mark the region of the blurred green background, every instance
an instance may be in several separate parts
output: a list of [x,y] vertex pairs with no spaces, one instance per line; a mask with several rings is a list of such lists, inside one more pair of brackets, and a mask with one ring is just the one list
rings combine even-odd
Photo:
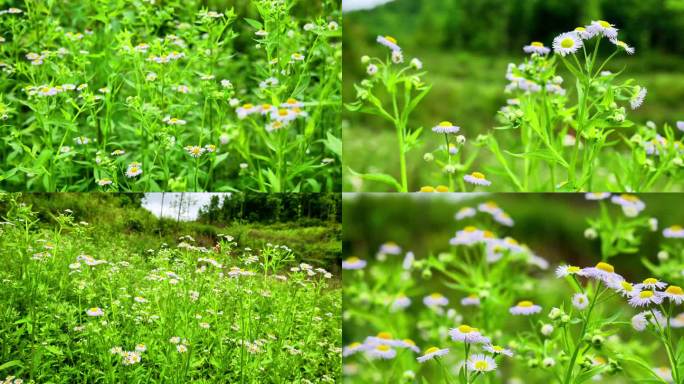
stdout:
[[[684,0],[395,0],[373,9],[349,12],[344,14],[344,100],[349,103],[355,99],[353,84],[365,77],[365,66],[359,61],[362,55],[385,57],[387,49],[374,42],[377,35],[390,35],[396,37],[403,49],[406,61],[414,57],[421,58],[428,73],[427,82],[433,84],[433,89],[416,110],[410,122],[410,128],[424,127],[428,129],[444,119],[461,126],[464,135],[471,140],[495,126],[495,114],[508,97],[504,92],[506,67],[509,62],[521,63],[525,56],[521,47],[536,39],[549,46],[556,35],[597,19],[606,19],[620,28],[620,38],[637,49],[635,56],[619,55],[607,68],[616,72],[626,67],[623,79],[632,78],[648,88],[648,96],[643,106],[637,111],[629,111],[628,118],[641,123],[651,120],[660,125],[666,122],[672,125],[678,120],[684,120],[684,38]],[[348,167],[358,172],[383,172],[398,176],[399,168],[394,129],[378,118],[344,111],[344,191],[354,190]],[[422,159],[424,149],[432,149],[441,143],[441,138],[424,132],[425,145],[410,152],[408,158],[410,190],[416,190],[423,185],[434,185],[436,180],[430,180],[428,166]],[[364,190],[387,191],[386,186],[377,183],[366,182]],[[478,163],[475,168],[484,169],[487,164]]]
[[[599,241],[584,239],[584,231],[588,226],[587,219],[599,217],[599,202],[585,200],[584,194],[520,194],[508,193],[486,194],[363,194],[345,193],[342,201],[343,217],[343,249],[345,256],[353,255],[370,260],[384,242],[395,241],[405,252],[412,250],[418,258],[450,251],[449,239],[466,225],[455,220],[454,215],[461,207],[468,206],[476,207],[481,202],[494,201],[515,220],[515,225],[511,228],[504,227],[496,233],[499,237],[510,236],[527,245],[537,254],[548,260],[551,265],[544,274],[552,275],[555,268],[560,262],[581,266],[595,265],[601,258]],[[621,274],[638,281],[651,274],[641,263],[641,257],[647,258],[656,263],[659,244],[663,239],[662,229],[675,224],[684,224],[684,208],[681,204],[683,194],[641,194],[641,198],[647,206],[641,215],[658,218],[660,229],[656,232],[646,232],[638,254],[619,255],[610,261],[615,264]],[[614,217],[624,216],[618,206],[606,201]],[[480,212],[477,217],[488,217]]]

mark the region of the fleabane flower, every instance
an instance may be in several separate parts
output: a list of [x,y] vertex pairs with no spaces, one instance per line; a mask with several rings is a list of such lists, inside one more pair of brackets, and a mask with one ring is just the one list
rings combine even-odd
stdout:
[[624,50],[627,54],[631,55],[635,53],[635,48],[630,46],[626,43],[620,40],[611,40],[613,39],[609,40],[618,47]]
[[679,225],[673,225],[663,230],[663,236],[667,238],[684,238],[684,227],[683,227]]
[[162,120],[162,121],[169,125],[185,125],[186,123],[186,121],[178,118],[167,116]]
[[648,306],[652,304],[661,304],[663,300],[661,293],[651,290],[644,290],[632,296],[629,300],[628,303],[634,307]]
[[523,315],[525,316],[535,314],[541,312],[542,309],[541,306],[534,304],[532,301],[526,300],[519,302],[514,306],[509,309],[509,312],[513,315]]
[[141,356],[139,352],[135,351],[126,351],[121,354],[122,359],[122,363],[125,365],[133,365],[139,363],[141,360]]
[[553,42],[553,48],[556,53],[565,56],[569,54],[573,54],[583,46],[583,43],[579,36],[576,32],[566,32],[556,37]]
[[439,307],[448,305],[449,301],[449,300],[440,293],[433,293],[429,295],[424,297],[423,301],[426,306],[431,307]]
[[609,198],[611,195],[611,193],[605,192],[594,192],[590,193],[586,193],[585,195],[585,199],[588,200],[603,200]]
[[380,344],[375,346],[371,349],[367,350],[367,353],[370,357],[380,359],[384,359],[388,360],[396,357],[396,351],[390,345]]
[[623,279],[622,277],[614,272],[614,268],[612,265],[605,262],[600,262],[594,267],[583,268],[581,271],[581,276],[601,281],[607,283],[612,280],[615,281],[618,279]]
[[576,266],[564,265],[559,265],[556,269],[555,273],[557,278],[561,278],[570,275],[581,274],[581,270],[580,268]]
[[466,306],[479,306],[480,304],[480,299],[477,294],[471,294],[461,299],[461,305]]
[[463,324],[456,328],[450,329],[448,333],[453,341],[458,341],[466,343],[475,344],[490,344],[490,339],[482,335],[477,328],[474,328],[468,325]]
[[635,283],[635,288],[644,289],[652,289],[650,290],[658,289],[662,289],[666,287],[667,283],[658,280],[658,279],[654,278],[650,277],[652,278],[648,278],[644,279],[642,283],[636,284]]
[[203,147],[198,146],[194,145],[196,146],[187,146],[184,148],[192,157],[197,158],[201,157],[205,150]]
[[633,96],[630,99],[630,107],[634,110],[638,109],[643,103],[647,94],[647,88],[639,86],[636,86],[635,89]]
[[458,221],[463,220],[463,219],[475,216],[477,212],[474,208],[470,207],[463,207],[456,213],[455,218]]
[[523,51],[526,53],[531,54],[535,53],[541,55],[546,55],[550,52],[550,48],[544,46],[544,44],[540,42],[536,41],[534,41],[528,45],[523,47]]
[[624,280],[608,280],[607,285],[618,293],[625,297],[631,297],[638,294],[642,290],[635,285]]
[[389,48],[393,51],[401,51],[401,49],[396,39],[391,36],[378,36],[376,40],[378,43]]
[[442,121],[437,125],[432,128],[432,131],[437,133],[450,134],[454,134],[460,131],[460,127],[453,125],[451,122],[447,121]]
[[371,76],[375,75],[378,71],[378,69],[377,65],[373,64],[369,64],[366,69],[367,74]]
[[586,40],[590,39],[590,38],[594,37],[595,34],[584,27],[576,27],[573,32],[575,32],[581,39]]
[[417,357],[417,361],[420,363],[424,363],[426,361],[431,360],[444,355],[448,354],[449,350],[448,348],[441,349],[437,347],[431,347],[427,349],[424,352],[422,356]]
[[629,217],[635,217],[646,207],[644,203],[637,196],[629,194],[623,194],[619,195],[615,195],[611,197],[611,201],[615,204],[619,205],[623,208],[623,212]]
[[143,171],[139,163],[130,163],[125,173],[126,177],[132,178],[137,176],[143,173]]
[[251,114],[260,112],[259,111],[259,107],[254,105],[250,103],[246,103],[236,109],[236,114],[239,119],[243,119],[250,115]]
[[352,256],[342,261],[342,268],[348,270],[357,270],[362,269],[366,266],[367,262],[366,261],[354,256]]
[[347,357],[352,355],[358,352],[364,351],[367,347],[367,345],[358,342],[354,342],[344,347],[342,353],[343,357]]
[[632,327],[636,330],[640,332],[646,329],[649,323],[661,327],[667,326],[667,321],[660,311],[655,309],[651,312],[650,310],[641,312],[638,314],[632,317],[631,321]]
[[466,182],[476,185],[487,186],[491,185],[491,181],[487,180],[484,174],[480,172],[473,172],[470,174],[468,174],[463,177]]
[[104,316],[104,312],[101,308],[97,307],[95,307],[88,309],[86,312],[87,315],[93,317],[99,317]]
[[596,21],[592,21],[590,25],[586,27],[593,35],[604,36],[610,39],[617,39],[618,29],[614,27],[614,25],[606,21],[602,20],[598,20]]
[[400,293],[393,301],[391,307],[392,311],[396,311],[398,310],[407,308],[411,303],[411,299],[406,296],[407,295],[401,294]]
[[579,310],[583,310],[588,306],[589,302],[589,301],[586,294],[582,293],[575,293],[577,294],[573,295],[572,302],[573,306]]
[[511,350],[497,345],[491,345],[491,344],[483,347],[483,349],[495,355],[505,355],[511,358],[514,354]]
[[681,287],[672,285],[668,287],[665,291],[661,293],[664,297],[668,298],[669,300],[677,305],[680,305],[683,301],[684,303],[684,292]]
[[489,356],[482,354],[476,354],[469,357],[467,364],[469,370],[479,372],[487,372],[495,370],[497,367],[495,360]]

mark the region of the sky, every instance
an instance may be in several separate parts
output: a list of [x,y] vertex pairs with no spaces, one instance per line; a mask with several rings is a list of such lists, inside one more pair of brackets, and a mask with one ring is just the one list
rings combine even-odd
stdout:
[[352,11],[363,9],[369,9],[389,2],[393,0],[342,0],[342,6],[343,12],[347,12]]
[[[177,201],[180,201],[181,193],[164,193],[164,206],[162,211],[162,193],[145,193],[145,197],[142,206],[159,218],[162,212],[165,217],[176,219],[178,213],[178,209],[172,205]],[[212,196],[217,195],[222,200],[224,195],[229,197],[230,193],[185,193],[183,197],[183,206],[187,206],[187,212],[182,213],[180,219],[186,221],[191,221],[196,219],[200,208],[209,203]]]

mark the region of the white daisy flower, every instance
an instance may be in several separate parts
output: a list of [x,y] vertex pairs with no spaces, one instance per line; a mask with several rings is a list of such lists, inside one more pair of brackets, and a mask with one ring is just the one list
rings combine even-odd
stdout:
[[259,112],[259,107],[254,105],[250,103],[246,103],[236,109],[236,113],[238,118],[240,119],[244,119],[245,118],[251,114]]
[[491,345],[491,344],[483,347],[483,349],[495,355],[504,355],[510,357],[512,357],[514,354],[512,350],[496,345]]
[[95,307],[88,309],[86,312],[87,315],[93,317],[99,317],[104,316],[104,312],[101,308]]
[[645,204],[637,196],[628,194],[621,194],[612,196],[611,201],[615,204],[619,205],[623,208],[623,212],[628,216],[633,217],[637,215],[645,208]]
[[294,61],[303,61],[305,58],[305,56],[299,53],[294,53],[291,55],[291,59]]
[[126,351],[128,352],[123,352],[122,357],[122,363],[125,365],[133,365],[139,363],[141,360],[141,356],[139,352],[135,351]]
[[513,315],[526,315],[524,316],[535,314],[541,312],[542,309],[541,306],[534,304],[532,301],[526,300],[519,302],[514,306],[509,309],[509,312]]
[[126,177],[132,178],[137,176],[143,173],[143,171],[141,167],[137,165],[131,164],[127,169],[125,173]]
[[622,277],[614,272],[614,268],[612,265],[605,262],[600,262],[594,267],[583,268],[580,275],[589,278],[594,279],[605,282],[613,281],[624,280]]
[[450,329],[448,333],[453,341],[458,341],[466,343],[477,344],[490,344],[490,339],[482,335],[477,328],[474,328],[464,324],[456,328]]
[[580,274],[581,276],[581,270],[580,268],[576,266],[564,265],[559,265],[556,269],[555,273],[557,278],[562,278],[566,276],[576,274]]
[[590,39],[590,38],[594,37],[595,34],[584,27],[576,27],[574,31],[581,39],[586,40]]
[[562,56],[566,56],[568,54],[573,54],[584,45],[582,41],[576,32],[567,32],[558,36],[554,39],[553,44],[554,51]]
[[673,225],[663,230],[663,236],[667,238],[684,238],[684,227],[683,227],[679,225]]
[[113,156],[120,156],[125,154],[125,151],[121,149],[118,149],[111,152],[112,157]]
[[278,85],[279,84],[279,80],[278,79],[273,77],[270,77],[260,82],[259,87],[263,89],[266,88],[270,87],[274,87]]
[[585,195],[585,199],[588,200],[603,200],[609,198],[611,195],[611,193],[603,192],[595,192],[591,193],[586,193]]
[[487,186],[491,185],[491,181],[487,180],[484,174],[479,172],[474,172],[472,173],[464,176],[464,180],[469,183],[477,185],[486,186]]
[[470,207],[463,207],[456,213],[455,218],[458,221],[463,220],[463,219],[475,216],[477,212],[474,208]]
[[504,211],[493,201],[488,201],[478,205],[478,210],[482,212],[487,213],[491,215],[495,215],[500,213]]
[[397,347],[409,349],[413,351],[414,352],[418,353],[421,351],[420,350],[416,345],[414,341],[410,339],[402,339],[404,340],[399,340],[394,343],[394,346]]
[[272,119],[283,123],[287,123],[295,120],[298,116],[297,112],[292,109],[282,108],[275,110],[270,114]]
[[180,93],[186,94],[190,92],[190,88],[186,85],[179,85],[176,87],[176,91]]
[[296,99],[292,98],[288,98],[285,102],[280,105],[281,108],[301,108],[305,105],[304,104]]
[[514,222],[513,220],[507,213],[503,212],[498,212],[500,213],[493,215],[493,219],[500,224],[505,226],[512,227],[514,226]]
[[354,256],[352,256],[342,261],[342,268],[348,270],[357,270],[362,269],[366,266],[367,262],[364,260]]
[[451,122],[447,121],[442,121],[442,122],[432,128],[432,131],[438,133],[450,134],[454,134],[460,131],[460,127],[453,125]]
[[658,289],[662,289],[666,287],[668,283],[662,282],[660,281],[655,278],[646,278],[648,279],[644,279],[642,283],[636,284],[635,283],[635,288],[642,289],[649,289],[653,290]]
[[233,87],[233,85],[230,80],[226,79],[222,79],[220,82],[221,86],[224,88],[228,89],[232,89]]
[[653,304],[661,304],[663,300],[662,294],[658,292],[650,290],[644,290],[632,296],[629,300],[629,304],[635,307],[647,306]]
[[467,364],[469,370],[479,372],[487,372],[495,370],[497,367],[495,360],[489,356],[482,354],[476,354],[469,357]]
[[463,229],[456,232],[456,236],[450,239],[450,244],[455,246],[458,245],[470,245],[481,242],[484,238],[484,231],[480,230],[476,227],[472,226],[468,226]]
[[382,244],[379,250],[379,253],[387,255],[398,255],[402,252],[401,247],[397,244],[393,242],[387,242]]
[[347,357],[352,355],[358,352],[364,351],[367,347],[367,345],[358,342],[354,342],[343,348],[342,355],[343,357]]
[[426,361],[448,354],[449,350],[448,348],[441,349],[437,347],[431,347],[427,349],[426,349],[422,356],[417,357],[417,361],[420,363],[424,363]]
[[466,306],[479,306],[480,304],[480,299],[477,294],[471,294],[461,299],[461,305]]
[[176,346],[177,352],[182,353],[183,353],[187,352],[187,346],[183,344],[180,344]]
[[401,51],[401,48],[400,48],[396,39],[390,36],[378,36],[376,40],[379,43],[389,48],[393,51]]
[[672,285],[667,288],[663,293],[662,291],[662,295],[667,298],[672,302],[673,302],[677,305],[680,305],[683,301],[684,303],[684,292],[681,287]]
[[174,117],[166,116],[162,121],[169,125],[185,125],[187,121],[180,119]]
[[636,86],[636,90],[634,94],[630,100],[630,107],[634,110],[635,110],[640,107],[643,103],[647,94],[647,88],[639,86]]
[[523,47],[523,51],[526,53],[531,54],[548,55],[546,54],[550,53],[550,48],[544,46],[544,44],[540,42],[536,41],[535,41],[526,46]]
[[135,302],[140,303],[146,303],[148,300],[143,297],[135,297],[134,300]]
[[392,303],[391,307],[392,311],[398,311],[398,310],[407,308],[411,303],[411,299],[406,296],[402,294],[401,294],[396,297]]
[[606,283],[609,287],[624,297],[631,297],[640,293],[641,289],[630,283],[624,280],[620,279],[609,279]]
[[382,344],[376,346],[371,349],[367,350],[367,353],[370,357],[380,359],[393,359],[396,355],[396,351],[388,345]]
[[671,369],[667,367],[657,367],[653,369],[653,370],[656,375],[668,383],[672,383],[674,382]]
[[107,178],[105,178],[97,180],[97,184],[100,186],[105,186],[110,185],[114,182],[112,180]]
[[622,41],[618,40],[615,40],[611,39],[610,41],[618,47],[624,49],[627,54],[631,55],[635,53],[635,48],[630,46],[626,43]]
[[588,27],[587,25],[587,30],[594,35],[604,36],[610,39],[617,39],[618,31],[614,26],[614,25],[602,20],[592,21]]
[[437,307],[444,306],[448,305],[449,301],[449,300],[440,293],[433,293],[429,295],[424,297],[423,302],[426,306],[431,307]]
[[580,293],[575,293],[577,294],[573,295],[572,302],[573,306],[579,310],[583,310],[589,305],[589,301],[586,294]]
[[206,150],[202,147],[196,146],[187,146],[183,148],[193,157],[196,158],[202,157],[201,156],[205,151]]

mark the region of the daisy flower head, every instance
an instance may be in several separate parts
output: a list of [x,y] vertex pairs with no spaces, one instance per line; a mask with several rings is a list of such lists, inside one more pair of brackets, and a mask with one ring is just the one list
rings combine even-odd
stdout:
[[405,294],[399,294],[393,301],[391,307],[393,312],[398,310],[407,308],[411,303],[411,299],[404,295]]
[[471,356],[470,356],[467,362],[468,369],[472,371],[481,372],[487,372],[495,370],[497,368],[497,364],[494,359],[489,356],[482,354],[476,354]]
[[611,193],[603,192],[594,192],[590,193],[586,193],[585,195],[585,199],[588,200],[603,200],[609,198],[611,195]]
[[297,112],[293,109],[283,108],[275,110],[271,113],[271,118],[276,121],[282,122],[283,123],[287,123],[295,120],[298,116]]
[[512,227],[514,226],[514,222],[513,220],[507,213],[503,212],[500,212],[494,215],[493,214],[493,219],[500,224],[505,226]]
[[592,21],[588,27],[587,25],[587,30],[594,35],[604,36],[610,39],[617,39],[618,29],[614,27],[614,25],[606,21],[602,20],[598,20],[596,21]]
[[105,186],[110,185],[114,182],[112,180],[107,178],[105,178],[97,180],[97,184],[100,186]]
[[490,345],[492,344],[484,346],[484,350],[485,350],[495,355],[505,355],[509,357],[511,357],[515,354],[511,350],[497,345]]
[[576,32],[566,32],[556,37],[553,42],[553,48],[556,53],[565,56],[569,54],[573,54],[584,45],[579,36]]
[[254,105],[250,103],[246,103],[241,106],[239,106],[236,110],[237,117],[240,119],[244,119],[245,118],[251,114],[259,112],[259,107]]
[[97,307],[95,307],[88,309],[86,312],[87,315],[93,317],[99,317],[104,316],[104,312],[101,308]]
[[347,357],[352,355],[358,352],[364,351],[367,347],[366,345],[358,342],[354,342],[344,347],[342,353],[343,357]]
[[463,220],[463,219],[475,216],[477,212],[474,208],[470,207],[463,207],[456,213],[455,218],[458,221]]
[[423,354],[422,356],[417,357],[417,361],[420,363],[424,363],[426,361],[448,354],[449,350],[448,348],[441,349],[437,347],[431,347],[427,349],[426,349]]
[[342,268],[348,270],[357,270],[362,269],[366,266],[367,262],[364,260],[354,256],[352,256],[342,261]]
[[420,350],[416,345],[414,341],[410,339],[402,339],[404,340],[399,340],[394,343],[394,346],[397,347],[409,349],[416,353],[420,353]]
[[291,59],[294,61],[302,61],[306,58],[305,57],[303,54],[299,53],[296,52],[291,55]]
[[424,297],[423,302],[426,306],[431,307],[439,307],[448,305],[449,301],[449,300],[440,293],[433,293],[429,295]]
[[391,346],[384,344],[378,344],[371,349],[367,350],[368,355],[373,358],[380,359],[384,359],[388,360],[396,357],[396,351]]
[[668,298],[669,300],[677,305],[680,305],[683,301],[684,303],[684,291],[681,287],[672,285],[668,287],[665,291],[661,293],[664,297]]
[[437,125],[432,128],[432,131],[438,133],[450,134],[454,134],[460,131],[460,127],[453,125],[451,122],[447,121],[442,121]]
[[199,158],[205,151],[206,150],[202,147],[198,146],[186,146],[184,149],[193,157],[195,158]]
[[670,383],[674,382],[673,378],[672,371],[670,368],[666,367],[656,367],[654,368],[653,369],[654,373],[660,378],[668,383]]
[[633,96],[630,99],[630,107],[634,110],[638,109],[643,103],[647,94],[647,88],[639,86],[636,86],[634,92]]
[[482,335],[477,328],[474,328],[468,325],[463,324],[456,328],[451,329],[448,333],[453,341],[458,341],[466,343],[479,344],[490,344],[490,339]]
[[139,352],[145,352],[147,349],[146,345],[142,343],[135,345],[135,350]]
[[450,239],[450,244],[455,246],[458,245],[471,245],[479,242],[483,240],[484,236],[484,231],[481,230],[474,226],[467,226],[461,230],[457,231],[455,237]]
[[133,365],[139,363],[141,360],[141,356],[139,352],[135,351],[127,351],[122,353],[122,363],[125,365]]
[[177,352],[182,353],[188,352],[187,351],[187,346],[183,344],[179,344],[176,346]]
[[581,269],[580,268],[576,266],[566,265],[559,265],[556,269],[555,273],[557,278],[562,278],[567,276],[570,275],[580,274],[581,273]]
[[588,278],[595,279],[600,281],[607,282],[611,279],[623,279],[619,275],[614,272],[614,268],[612,265],[605,262],[598,262],[595,267],[591,267],[583,268],[580,275]]
[[623,49],[627,54],[631,55],[635,53],[635,48],[630,46],[626,43],[620,40],[611,40],[613,39],[609,40],[619,48]]
[[622,207],[624,213],[629,217],[635,217],[645,208],[645,204],[637,196],[628,194],[613,195],[610,201]]
[[684,227],[683,227],[679,225],[673,225],[663,230],[663,236],[667,238],[684,238]]
[[139,163],[130,163],[125,173],[127,177],[132,178],[138,176],[143,173],[143,171]]
[[472,173],[464,176],[464,180],[469,183],[476,185],[487,186],[491,185],[491,181],[487,180],[484,174],[479,172],[474,172]]
[[471,294],[461,299],[461,305],[466,306],[479,306],[480,304],[480,299],[477,294]]
[[526,300],[519,302],[514,306],[509,309],[509,312],[513,315],[522,315],[526,316],[538,313],[542,310],[541,306],[534,304],[532,301]]
[[550,52],[550,48],[544,46],[544,44],[540,42],[536,41],[535,41],[530,43],[530,44],[523,47],[523,50],[525,53],[532,54],[546,55]]
[[679,129],[677,130],[684,131],[684,121],[677,121],[676,123],[676,127]]
[[180,119],[174,117],[166,116],[162,121],[169,125],[185,125],[187,121]]
[[282,109],[283,108],[301,108],[305,105],[303,103],[294,98],[288,98],[285,102],[281,104]]
[[661,304],[663,300],[663,297],[661,293],[651,290],[644,290],[632,296],[629,300],[629,304],[636,307],[648,306],[652,304]]
[[659,281],[658,279],[654,278],[650,277],[652,278],[648,278],[644,279],[642,283],[636,284],[635,285],[636,288],[643,289],[662,289],[666,287],[667,283]]
[[401,49],[398,44],[397,40],[391,36],[378,36],[376,40],[378,43],[389,48],[393,51],[401,51]]
[[590,39],[590,38],[594,37],[595,34],[584,27],[576,27],[573,32],[575,32],[581,39],[586,40]]
[[631,297],[638,294],[642,290],[634,284],[628,282],[624,280],[617,280],[613,279],[608,281],[608,286],[615,291],[625,297]]
[[410,62],[410,66],[416,70],[420,70],[423,68],[423,64],[421,60],[417,58],[413,58]]
[[397,244],[393,242],[390,241],[382,244],[379,250],[379,254],[380,253],[388,255],[399,255],[401,252],[401,247]]
[[582,293],[576,293],[572,298],[572,302],[573,306],[579,310],[583,310],[588,306],[589,302],[589,301],[586,294]]

